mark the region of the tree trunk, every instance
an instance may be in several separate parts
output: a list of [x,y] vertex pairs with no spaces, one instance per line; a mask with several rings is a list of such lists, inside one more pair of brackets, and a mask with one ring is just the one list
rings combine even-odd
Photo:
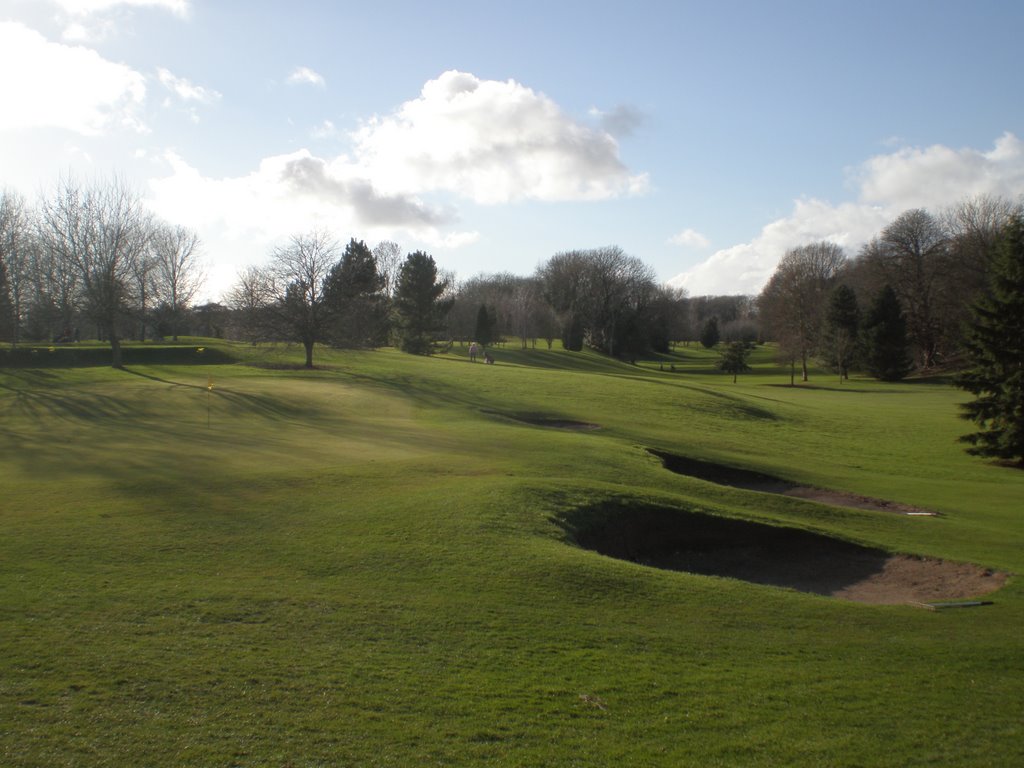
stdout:
[[110,341],[112,356],[112,367],[118,369],[123,368],[122,356],[122,352],[119,339],[115,333],[110,333]]
[[807,355],[805,351],[801,356],[802,370],[802,381],[806,383],[809,379],[808,372],[807,359]]
[[304,343],[306,359],[305,360],[305,368],[309,369],[313,369],[313,353],[314,341],[306,341]]

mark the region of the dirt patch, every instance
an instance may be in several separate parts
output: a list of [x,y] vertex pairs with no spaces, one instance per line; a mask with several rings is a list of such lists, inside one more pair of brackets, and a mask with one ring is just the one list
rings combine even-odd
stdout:
[[839,507],[890,512],[912,516],[938,516],[939,513],[896,502],[867,497],[845,492],[800,485],[774,476],[680,456],[650,448],[648,452],[661,460],[664,467],[672,472],[731,487],[804,499]]
[[991,593],[1005,584],[1008,575],[975,565],[899,555],[804,530],[773,526],[662,507],[605,504],[577,511],[565,524],[577,544],[603,554],[653,567],[737,579],[870,604],[919,604],[975,598]]
[[506,413],[490,410],[483,410],[484,414],[503,418],[533,426],[567,430],[589,431],[600,429],[600,425],[592,423],[536,414],[524,413]]

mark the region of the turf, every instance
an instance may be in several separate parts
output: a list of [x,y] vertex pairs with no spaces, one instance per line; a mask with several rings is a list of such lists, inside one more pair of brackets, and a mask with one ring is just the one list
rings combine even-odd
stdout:
[[[666,507],[800,527],[888,550],[967,561],[1019,573],[1024,569],[1024,473],[967,456],[955,441],[967,425],[955,417],[962,394],[939,383],[838,382],[824,373],[796,388],[763,350],[737,384],[713,369],[715,355],[693,348],[633,366],[589,353],[499,348],[496,366],[469,363],[462,347],[429,359],[382,351],[318,353],[318,370],[302,371],[300,350],[191,341],[239,362],[198,366],[169,354],[118,372],[97,366],[0,369],[0,764],[13,766],[658,765],[1004,766],[1024,762],[1024,593],[1015,579],[982,608],[939,612],[855,604],[741,581],[651,569],[586,551],[571,539],[574,515],[602,504]],[[667,472],[647,447],[936,510],[937,519],[852,510],[733,489]],[[529,422],[544,419],[597,423],[598,430],[550,429]]]

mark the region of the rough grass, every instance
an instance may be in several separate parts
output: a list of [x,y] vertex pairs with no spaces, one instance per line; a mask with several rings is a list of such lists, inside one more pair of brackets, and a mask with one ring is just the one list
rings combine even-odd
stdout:
[[[738,384],[710,372],[714,356],[689,348],[670,358],[678,372],[659,371],[657,360],[631,366],[588,353],[498,349],[496,366],[470,365],[459,346],[449,355],[422,359],[392,352],[320,353],[314,372],[280,369],[302,359],[298,350],[232,346],[235,365],[4,370],[0,376],[0,761],[4,765],[702,765],[1011,765],[1024,760],[1021,650],[1024,596],[1015,580],[982,609],[931,613],[912,608],[863,606],[735,580],[661,571],[608,558],[574,545],[559,522],[575,509],[607,502],[677,508],[802,527],[890,550],[962,560],[1022,572],[1024,473],[968,457],[956,443],[958,392],[940,385],[836,382],[829,375],[793,389],[765,351]],[[725,488],[665,471],[647,447],[942,511],[943,518],[907,518]],[[600,430],[568,431],[495,417],[487,411],[600,424]]]

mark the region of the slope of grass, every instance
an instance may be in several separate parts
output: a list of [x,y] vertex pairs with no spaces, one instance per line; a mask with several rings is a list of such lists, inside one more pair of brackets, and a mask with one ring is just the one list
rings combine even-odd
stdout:
[[[688,348],[673,357],[675,374],[648,360],[635,367],[589,353],[498,349],[496,366],[470,365],[461,349],[430,359],[383,351],[321,354],[313,372],[280,367],[302,361],[297,350],[232,346],[226,353],[249,364],[210,366],[165,365],[0,371],[0,763],[7,765],[727,765],[1010,765],[1024,760],[1021,649],[1024,596],[1015,580],[982,609],[931,613],[912,608],[863,606],[731,580],[657,571],[584,551],[568,540],[563,521],[577,508],[611,499],[783,522],[890,548],[1022,571],[1024,474],[967,457],[956,443],[958,393],[942,386],[828,380],[793,388],[765,354],[738,384],[711,372],[714,356]],[[735,464],[798,480],[939,509],[941,518],[914,518],[831,507],[720,487],[667,473],[645,447]],[[599,431],[548,430],[494,414],[541,415],[600,424]]]

